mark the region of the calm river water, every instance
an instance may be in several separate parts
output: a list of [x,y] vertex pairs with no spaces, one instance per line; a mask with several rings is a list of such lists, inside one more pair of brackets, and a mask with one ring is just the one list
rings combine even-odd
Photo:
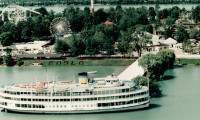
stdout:
[[[193,6],[194,7],[195,7],[199,5],[200,4],[161,4],[160,7],[160,9],[168,8],[172,8],[173,6],[177,6],[182,9],[183,8],[185,8],[187,10],[191,10]],[[60,6],[44,6],[48,11],[52,10],[56,12],[56,13],[60,13],[64,11],[64,9],[68,6],[66,5],[62,5]],[[151,4],[135,4],[133,5],[120,5],[124,8],[128,8],[131,7],[138,8],[142,6],[144,6],[148,8],[151,7],[155,7],[155,5]],[[98,10],[100,8],[109,9],[110,7],[114,7],[115,9],[116,5],[94,5],[94,10]],[[78,7],[82,10],[86,7],[90,7],[90,5],[74,5],[74,7]],[[32,6],[30,7],[26,7],[31,9],[33,10],[41,7],[43,6]],[[0,11],[1,11],[6,7],[0,7]],[[10,8],[10,10],[16,10],[11,8]]]
[[[149,109],[143,110],[115,113],[93,114],[69,115],[52,115],[44,114],[46,115],[34,114],[26,114],[8,113],[0,112],[0,120],[36,120],[34,119],[41,120],[200,120],[200,103],[199,105],[200,98],[200,67],[178,67],[174,69],[166,71],[167,79],[160,82],[163,92],[163,97],[159,98],[155,98],[151,99],[151,104]],[[46,80],[46,73],[45,68],[29,67],[14,67],[12,68],[0,68],[0,84],[26,83],[34,83],[37,75],[38,80]],[[55,75],[57,80],[68,80],[73,79],[73,75],[75,75],[79,72],[86,71],[90,71],[94,70],[98,71],[98,74],[89,75],[92,77],[102,77],[106,75],[114,73],[118,74],[126,68],[124,67],[106,67],[100,66],[96,67],[91,67],[47,67],[48,79],[51,80]]]

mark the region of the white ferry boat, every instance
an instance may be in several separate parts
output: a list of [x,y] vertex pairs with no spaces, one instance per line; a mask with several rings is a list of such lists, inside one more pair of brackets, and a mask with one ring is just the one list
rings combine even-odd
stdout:
[[113,75],[109,76],[105,78],[95,78],[92,80],[88,79],[87,73],[79,73],[78,79],[79,83],[74,83],[74,81],[59,81],[55,82],[53,81],[49,82],[47,81],[39,81],[35,84],[25,84],[9,86],[2,86],[0,89],[0,107],[7,111],[21,112],[26,113],[49,113],[56,114],[54,113],[60,114],[73,113],[92,113],[109,112],[129,110],[145,108],[149,106],[149,92],[148,87],[136,85],[133,81],[121,81]]

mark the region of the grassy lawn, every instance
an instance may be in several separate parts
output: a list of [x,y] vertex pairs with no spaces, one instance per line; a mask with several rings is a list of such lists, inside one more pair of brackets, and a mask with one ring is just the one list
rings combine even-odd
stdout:
[[182,65],[191,65],[189,64],[194,65],[200,65],[200,59],[184,59],[180,58],[179,60],[179,58],[175,60],[175,65],[179,64]]
[[42,61],[42,65],[45,66],[126,66],[131,64],[136,60],[129,59],[125,60],[121,59],[123,60],[71,60],[55,61]]

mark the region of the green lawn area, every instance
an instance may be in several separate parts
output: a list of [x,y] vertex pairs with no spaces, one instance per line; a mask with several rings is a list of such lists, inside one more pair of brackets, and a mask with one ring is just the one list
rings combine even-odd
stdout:
[[175,65],[179,64],[182,65],[188,65],[192,64],[193,65],[200,65],[200,59],[186,59],[180,58],[179,60],[179,58],[175,60]]
[[131,64],[136,60],[130,59],[125,59],[120,60],[66,60],[60,61],[62,60],[58,61],[42,61],[42,65],[45,66],[126,66]]

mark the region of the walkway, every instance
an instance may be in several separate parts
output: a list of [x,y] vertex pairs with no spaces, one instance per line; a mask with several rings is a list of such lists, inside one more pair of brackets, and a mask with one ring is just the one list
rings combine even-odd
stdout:
[[127,80],[131,80],[136,77],[140,75],[143,75],[144,73],[144,69],[140,66],[138,64],[138,60],[136,61],[132,64],[130,66],[117,76],[119,79],[120,80],[124,81]]

